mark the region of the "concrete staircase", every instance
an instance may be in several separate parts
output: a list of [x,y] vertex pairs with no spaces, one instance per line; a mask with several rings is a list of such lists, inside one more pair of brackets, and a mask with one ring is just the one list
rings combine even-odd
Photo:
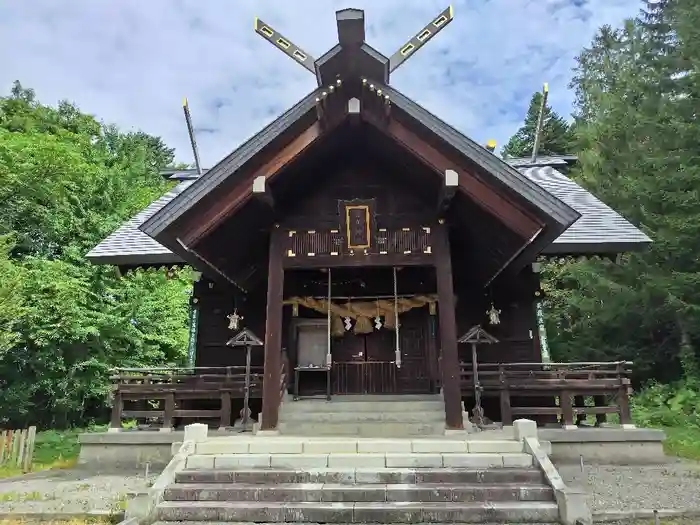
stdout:
[[413,436],[438,436],[444,434],[444,402],[441,395],[403,395],[399,396],[375,395],[335,396],[330,402],[323,399],[304,399],[297,401],[286,400],[280,407],[278,428],[281,434],[301,436],[404,437]]
[[552,490],[539,470],[533,466],[533,456],[524,453],[522,442],[504,440],[478,441],[442,437],[431,439],[316,438],[294,437],[242,437],[216,438],[196,445],[195,453],[187,458],[185,468],[175,474],[174,482],[167,487],[156,510],[156,518],[163,525],[167,522],[187,522],[404,523],[549,523],[558,522],[558,510]]

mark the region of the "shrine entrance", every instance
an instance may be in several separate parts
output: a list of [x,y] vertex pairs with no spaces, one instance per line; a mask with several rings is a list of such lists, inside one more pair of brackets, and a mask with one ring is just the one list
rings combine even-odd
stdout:
[[332,390],[335,394],[390,394],[413,393],[431,393],[433,388],[428,365],[429,353],[427,332],[428,326],[427,311],[422,312],[419,310],[402,315],[399,336],[401,363],[397,366],[395,355],[396,336],[394,330],[383,329],[369,334],[349,334],[332,340],[331,344],[333,363],[331,372]]
[[[292,306],[293,324],[291,349],[295,366],[295,382],[301,396],[321,395],[330,391],[330,395],[359,394],[429,394],[437,391],[438,377],[436,350],[436,296],[429,293],[370,295],[366,293],[372,281],[389,285],[389,292],[393,291],[394,270],[390,268],[379,271],[332,272],[331,291],[345,284],[344,295],[293,296],[284,301]],[[423,272],[415,270],[404,273],[403,280],[413,286],[427,284],[419,278]],[[361,274],[361,290],[346,289],[358,279]],[[322,284],[328,288],[327,273]],[[364,291],[363,295],[355,294]]]
[[[434,393],[437,389],[436,366],[430,332],[432,321],[426,307],[401,315],[400,339],[401,363],[397,367],[395,349],[395,331],[387,329],[378,330],[368,334],[357,334],[349,332],[342,336],[331,338],[331,362],[329,378],[331,395],[358,394],[421,394]],[[326,368],[327,350],[327,326],[323,319],[299,324],[296,329],[296,354],[299,366],[304,369],[297,376],[301,395],[323,395],[326,391],[326,375],[322,372]]]

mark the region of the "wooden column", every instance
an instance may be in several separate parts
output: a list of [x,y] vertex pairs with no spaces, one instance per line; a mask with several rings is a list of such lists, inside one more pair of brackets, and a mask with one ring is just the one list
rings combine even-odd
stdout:
[[283,292],[284,280],[283,259],[281,231],[276,224],[271,234],[269,254],[265,336],[264,341],[264,370],[261,430],[273,430],[277,428],[280,399],[280,374],[282,346]]
[[433,235],[435,252],[435,266],[437,277],[438,309],[441,352],[441,366],[443,394],[445,403],[446,429],[464,429],[463,424],[460,381],[460,371],[458,350],[453,279],[450,248],[447,226],[444,222],[435,226]]

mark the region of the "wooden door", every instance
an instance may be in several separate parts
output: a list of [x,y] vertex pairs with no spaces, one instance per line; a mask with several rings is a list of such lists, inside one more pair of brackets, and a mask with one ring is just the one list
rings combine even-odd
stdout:
[[417,309],[406,313],[402,317],[400,331],[400,344],[402,364],[397,374],[397,391],[403,393],[429,393],[431,389],[431,371],[429,363],[428,326],[426,309]]
[[364,365],[366,358],[364,335],[356,335],[351,332],[347,332],[341,337],[333,338],[331,343],[333,360],[332,371],[332,391],[336,394],[359,394],[364,393]]
[[373,394],[387,394],[396,392],[396,376],[397,370],[395,362],[395,331],[383,329],[369,334],[365,335],[366,361],[364,369],[365,392]]
[[299,366],[325,366],[328,350],[328,336],[326,327],[314,325],[306,326],[298,326],[297,337],[297,352],[298,357],[297,361]]

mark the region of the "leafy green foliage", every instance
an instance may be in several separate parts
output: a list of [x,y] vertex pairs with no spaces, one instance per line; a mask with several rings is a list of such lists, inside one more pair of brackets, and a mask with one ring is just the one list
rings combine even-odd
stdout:
[[164,271],[155,269],[134,271],[120,278],[113,268],[91,266],[83,255],[120,224],[168,189],[168,184],[157,172],[173,161],[172,150],[164,146],[161,140],[141,132],[124,134],[112,126],[106,126],[64,101],[56,109],[38,104],[33,92],[16,83],[11,96],[0,100],[0,199],[4,204],[0,213],[0,427],[24,427],[32,425],[63,427],[105,419],[109,403],[109,369],[119,366],[146,366],[182,362],[186,351],[189,272],[176,271],[169,279]]
[[[543,120],[538,151],[538,155],[553,155],[570,153],[573,141],[573,136],[569,124],[547,104],[544,109]],[[542,105],[543,94],[537,91],[532,97],[524,124],[503,148],[502,153],[504,157],[531,157],[534,145],[540,109]]]
[[580,54],[572,85],[576,93],[576,145],[581,165],[571,175],[598,197],[647,232],[654,241],[649,249],[625,256],[619,264],[597,259],[582,262],[565,260],[545,267],[547,298],[546,317],[552,352],[556,359],[597,360],[625,359],[635,361],[635,380],[638,387],[650,379],[665,383],[698,377],[700,329],[700,175],[700,129],[697,118],[700,96],[695,73],[700,65],[699,28],[692,22],[700,20],[700,4],[687,0],[647,2],[641,15],[620,28],[602,27],[589,47]]

